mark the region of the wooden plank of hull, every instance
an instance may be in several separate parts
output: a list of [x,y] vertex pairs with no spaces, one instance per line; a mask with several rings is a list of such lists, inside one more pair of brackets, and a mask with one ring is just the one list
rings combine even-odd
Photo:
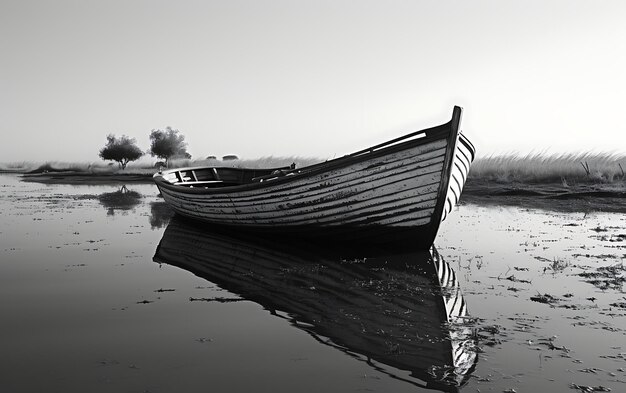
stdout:
[[[386,190],[377,192],[369,190],[351,195],[346,195],[341,199],[336,198],[321,200],[299,206],[265,204],[261,206],[245,209],[234,206],[208,206],[203,203],[179,198],[180,209],[197,215],[209,221],[220,222],[224,221],[251,224],[263,224],[272,225],[279,222],[288,225],[295,225],[310,222],[320,223],[325,222],[331,224],[339,220],[344,221],[364,215],[374,214],[378,211],[388,210],[390,206],[395,209],[410,207],[413,203],[417,208],[420,203],[436,200],[436,187],[438,183],[430,182],[422,186],[406,190],[399,186],[388,187]],[[176,200],[169,203],[175,204]]]
[[[359,256],[370,256],[361,264],[339,264],[339,256],[352,255],[349,251],[320,248],[308,243],[287,245],[276,240],[267,242],[252,238],[232,237],[201,230],[173,219],[165,232],[153,259],[157,262],[178,266],[208,280],[246,299],[259,303],[278,316],[284,315],[295,327],[305,330],[322,343],[360,357],[378,369],[417,385],[440,389],[464,384],[469,377],[477,359],[467,332],[458,322],[468,315],[466,307],[448,307],[449,304],[465,304],[455,274],[436,251],[371,255],[359,247]],[[401,376],[396,370],[408,370],[414,379]],[[390,342],[398,346],[398,351],[390,351]]]

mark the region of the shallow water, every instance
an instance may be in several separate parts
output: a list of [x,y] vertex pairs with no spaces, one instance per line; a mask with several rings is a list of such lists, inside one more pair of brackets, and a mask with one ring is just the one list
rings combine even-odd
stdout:
[[[214,236],[174,220],[168,228],[170,214],[152,185],[98,186],[45,185],[20,182],[16,175],[1,175],[0,200],[0,316],[0,391],[17,392],[52,391],[129,392],[358,391],[403,392],[428,390],[424,386],[447,391],[481,391],[535,391],[570,392],[574,385],[626,390],[626,302],[621,261],[626,257],[626,216],[615,213],[566,213],[510,207],[463,205],[443,224],[436,244],[440,255],[454,270],[471,317],[452,325],[441,322],[441,315],[431,310],[442,307],[433,288],[432,272],[412,270],[408,260],[430,261],[428,256],[376,257],[365,262],[304,245]],[[471,333],[462,337],[465,353],[477,353],[475,367],[456,369],[459,378],[445,378],[427,363],[447,356],[445,342],[434,338],[470,329]]]

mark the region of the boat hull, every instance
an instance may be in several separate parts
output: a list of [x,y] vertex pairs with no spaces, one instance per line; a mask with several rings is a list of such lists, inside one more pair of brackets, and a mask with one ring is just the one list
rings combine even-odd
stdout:
[[[457,180],[453,188],[450,182],[457,153],[459,110],[450,123],[424,131],[422,137],[378,149],[361,152],[312,167],[308,167],[268,181],[221,188],[197,187],[193,188],[170,184],[160,176],[155,176],[155,181],[165,201],[180,215],[207,223],[266,233],[281,233],[299,237],[316,237],[341,236],[347,240],[363,240],[386,243],[392,241],[410,241],[412,246],[427,248],[432,244],[443,216],[448,214],[458,199],[454,200],[453,194],[460,194],[461,186]],[[467,173],[458,176],[463,183]]]

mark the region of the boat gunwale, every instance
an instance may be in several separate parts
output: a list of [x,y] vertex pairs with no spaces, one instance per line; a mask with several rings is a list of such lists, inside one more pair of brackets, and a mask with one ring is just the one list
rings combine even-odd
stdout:
[[[205,166],[200,166],[182,167],[162,170],[154,174],[153,177],[157,178],[169,173],[188,171],[192,170],[207,169],[214,169],[218,170],[222,169],[227,170],[235,170],[245,172],[263,171],[286,170],[292,171],[291,166],[284,166],[268,168],[255,168],[227,166],[215,166],[203,165]],[[179,183],[178,186],[182,186]]]

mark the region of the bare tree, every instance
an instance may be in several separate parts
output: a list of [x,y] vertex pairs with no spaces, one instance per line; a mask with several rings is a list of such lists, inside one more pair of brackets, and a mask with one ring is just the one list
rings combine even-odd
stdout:
[[157,129],[153,129],[150,135],[151,145],[149,151],[151,155],[165,160],[166,166],[168,166],[171,158],[178,157],[191,158],[191,155],[186,151],[187,145],[184,140],[184,136],[177,130],[167,126],[165,130]]
[[121,169],[125,169],[126,165],[130,162],[139,159],[144,153],[136,145],[136,141],[134,138],[130,138],[124,135],[118,138],[112,134],[107,135],[107,142],[104,148],[100,149],[99,156],[104,160],[116,161]]

